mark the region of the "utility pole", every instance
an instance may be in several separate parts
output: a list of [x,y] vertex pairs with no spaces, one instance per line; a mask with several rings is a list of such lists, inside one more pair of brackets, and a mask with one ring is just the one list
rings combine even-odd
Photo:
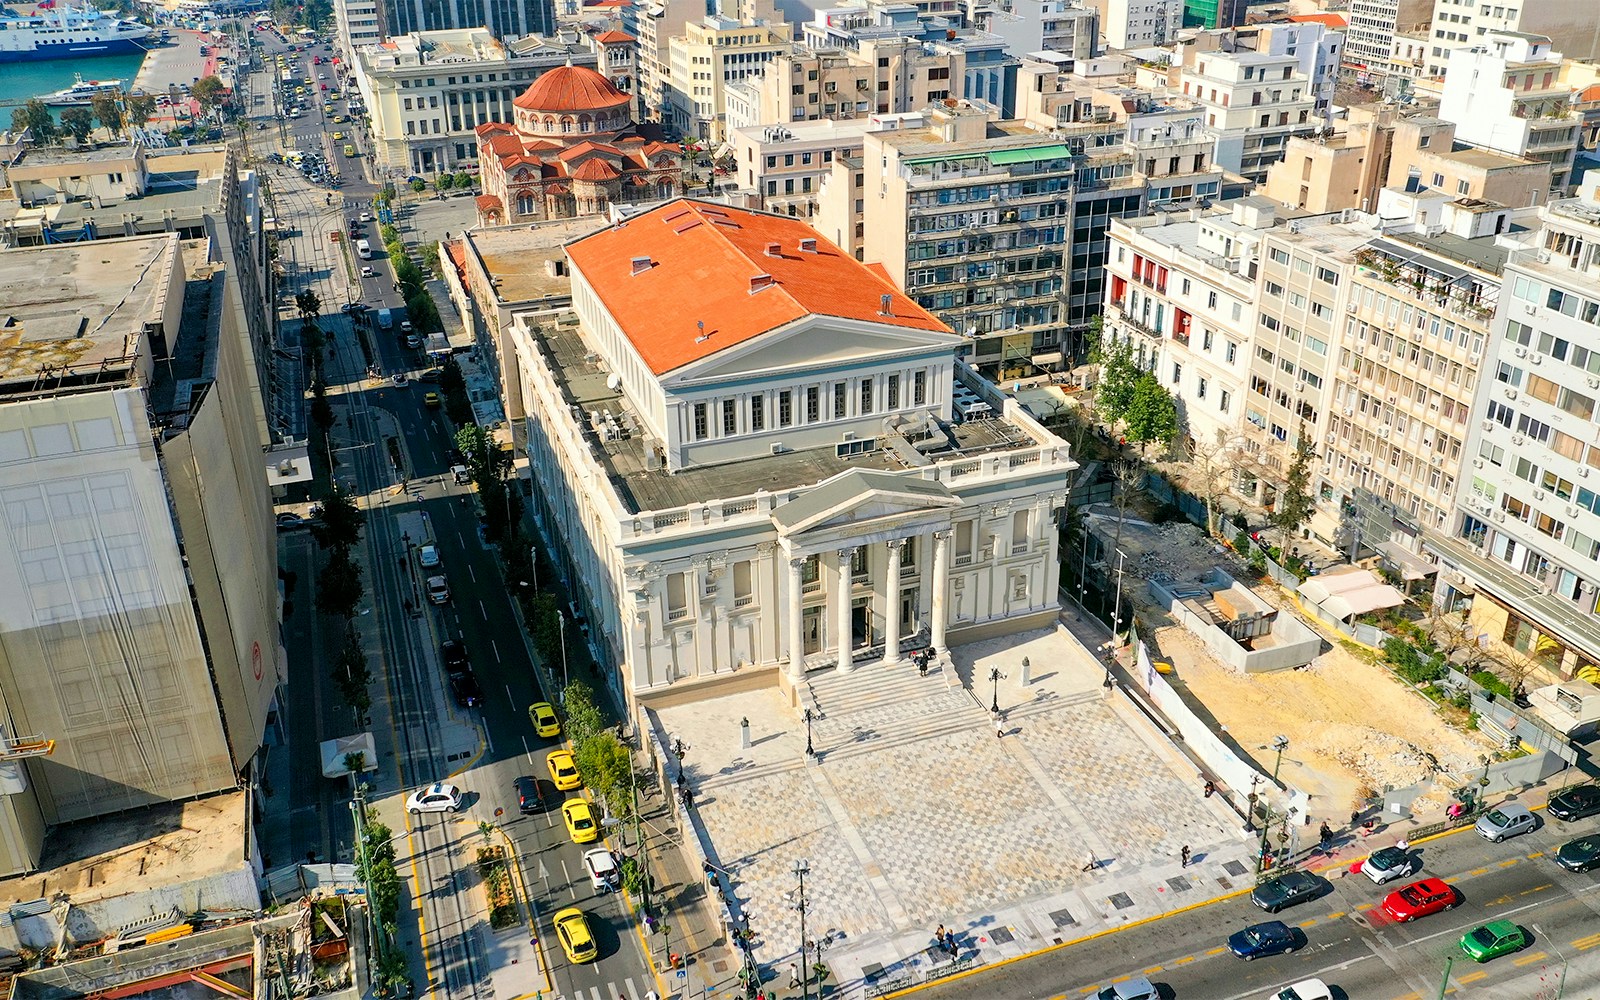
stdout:
[[798,895],[793,907],[799,912],[800,924],[800,969],[803,1000],[809,1000],[809,982],[811,975],[809,964],[806,934],[806,914],[807,908],[804,879],[810,870],[807,859],[798,859],[793,866],[793,871],[799,882]]
[[1455,958],[1454,952],[1446,956],[1446,960],[1443,978],[1440,984],[1439,991],[1437,996],[1438,1000],[1443,1000],[1447,992],[1449,980]]

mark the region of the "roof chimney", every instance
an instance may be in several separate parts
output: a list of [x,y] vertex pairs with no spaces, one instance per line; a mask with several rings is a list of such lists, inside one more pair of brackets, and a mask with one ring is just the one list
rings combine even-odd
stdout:
[[889,317],[894,315],[891,308],[892,300],[892,295],[887,293],[880,296],[880,309],[878,314],[881,316]]
[[773,276],[769,274],[758,274],[751,277],[749,289],[750,293],[753,294],[765,288],[775,284]]
[[653,265],[651,258],[647,256],[636,256],[631,259],[631,275],[637,275],[650,269]]
[[765,247],[765,254],[770,257],[782,257],[781,244],[777,242],[768,242]]
[[802,238],[799,242],[799,252],[817,254],[817,242],[815,238]]

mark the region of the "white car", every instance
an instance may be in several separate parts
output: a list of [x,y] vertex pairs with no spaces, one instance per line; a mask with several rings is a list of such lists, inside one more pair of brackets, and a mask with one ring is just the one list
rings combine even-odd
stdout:
[[1394,879],[1409,876],[1421,868],[1420,860],[1398,847],[1391,846],[1380,849],[1361,863],[1361,871],[1376,884],[1383,884]]
[[418,547],[418,561],[420,566],[425,569],[432,569],[441,565],[441,558],[436,546],[432,544],[425,544]]
[[371,212],[361,212],[359,217],[361,222],[366,223],[372,220]]
[[455,812],[460,808],[462,800],[461,791],[455,786],[448,783],[436,783],[411,793],[406,802],[406,808],[411,813],[434,812]]
[[1332,1000],[1332,990],[1319,978],[1312,978],[1274,991],[1268,995],[1267,1000]]
[[609,849],[597,848],[586,853],[583,857],[584,866],[590,878],[592,888],[598,893],[609,893],[620,887],[620,871]]
[[430,602],[437,605],[442,605],[450,601],[450,593],[447,578],[442,575],[427,577],[426,584],[427,597]]
[[375,270],[369,265],[362,265],[360,273],[362,278],[371,278],[375,277]]

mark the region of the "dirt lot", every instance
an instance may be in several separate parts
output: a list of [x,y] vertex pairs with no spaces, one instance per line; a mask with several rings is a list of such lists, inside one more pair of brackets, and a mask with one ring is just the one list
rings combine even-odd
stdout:
[[[1190,632],[1145,608],[1146,620],[1155,626],[1153,645],[1176,666],[1176,678],[1216,721],[1269,774],[1277,754],[1267,748],[1276,734],[1290,739],[1280,776],[1313,796],[1313,814],[1332,820],[1346,818],[1361,784],[1379,791],[1416,784],[1441,771],[1463,779],[1491,746],[1476,735],[1447,726],[1426,701],[1408,692],[1386,671],[1335,645],[1303,669],[1260,674],[1238,674],[1217,663]],[[1190,526],[1165,525],[1123,535],[1131,563],[1190,580],[1219,560]],[[1255,591],[1275,606],[1284,602],[1277,588],[1259,584]],[[1426,797],[1442,807],[1449,793],[1438,787]],[[1129,586],[1142,605],[1147,599],[1143,586]]]

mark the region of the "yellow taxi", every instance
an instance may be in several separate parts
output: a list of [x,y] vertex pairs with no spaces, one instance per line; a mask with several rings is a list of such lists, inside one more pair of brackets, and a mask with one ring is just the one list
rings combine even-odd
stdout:
[[579,798],[567,800],[562,806],[563,820],[568,833],[574,843],[581,844],[593,842],[599,839],[600,831],[598,820],[592,806],[587,800]]
[[597,946],[585,915],[581,909],[573,907],[557,912],[553,918],[557,939],[570,962],[577,964],[592,962],[597,958]]
[[342,148],[343,155],[347,157],[354,157],[357,153],[355,146],[353,144],[345,143]]
[[552,737],[559,736],[561,731],[559,720],[555,710],[549,702],[538,702],[529,706],[529,716],[536,729],[537,734],[541,737]]
[[348,119],[343,115],[333,115],[330,120],[333,124],[344,124]]
[[558,749],[547,754],[546,761],[550,775],[557,789],[564,792],[581,788],[583,783],[572,753],[565,749]]
[[424,406],[430,409],[438,409],[441,405],[441,398],[439,393],[435,391],[430,391],[424,394]]
[[345,138],[345,134],[341,131],[336,131],[332,133],[331,138],[335,141],[343,141]]

